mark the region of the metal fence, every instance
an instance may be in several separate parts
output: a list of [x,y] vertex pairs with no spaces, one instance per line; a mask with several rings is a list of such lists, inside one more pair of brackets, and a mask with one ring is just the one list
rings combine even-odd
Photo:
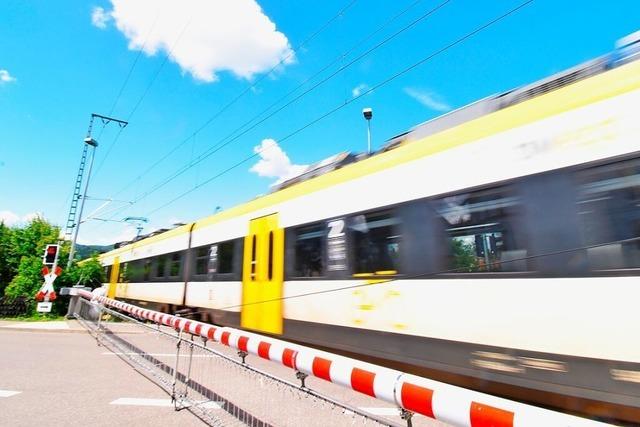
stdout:
[[29,301],[24,297],[20,297],[12,299],[6,297],[2,297],[0,300],[0,316],[16,316],[23,315],[27,314],[29,307]]
[[304,377],[301,383],[290,382],[245,362],[248,354],[241,352],[234,354],[212,342],[188,333],[154,323],[146,323],[80,297],[74,309],[74,316],[93,334],[97,342],[127,362],[138,371],[156,383],[170,395],[176,410],[187,409],[210,425],[291,426],[363,425],[368,426],[403,426],[391,420],[377,416],[321,394],[304,386]]

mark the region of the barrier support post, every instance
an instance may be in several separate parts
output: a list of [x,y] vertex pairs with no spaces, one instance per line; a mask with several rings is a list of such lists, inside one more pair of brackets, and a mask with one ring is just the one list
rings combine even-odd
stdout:
[[189,356],[187,374],[185,380],[185,389],[184,393],[185,394],[180,397],[186,398],[188,393],[190,378],[192,365],[193,355],[194,344],[193,341],[193,335],[191,335],[191,340],[189,344]]
[[176,346],[176,359],[174,367],[172,383],[171,399],[174,404],[174,408],[177,412],[178,409],[176,395],[177,374],[178,372],[180,355],[180,351],[182,340],[182,329],[180,329],[178,333],[177,341]]
[[102,346],[101,342],[100,341],[100,335],[102,326],[101,321],[102,323],[102,314],[103,314],[102,310],[102,306],[103,305],[99,304],[97,305],[98,309],[98,319],[96,333],[96,342],[98,346]]
[[405,420],[407,424],[407,427],[412,427],[412,422],[413,412],[407,410],[403,408],[399,408],[400,410],[400,415],[401,419]]
[[301,388],[306,388],[305,383],[305,379],[306,379],[308,375],[302,372],[298,371],[296,371],[296,378],[300,380],[301,382]]

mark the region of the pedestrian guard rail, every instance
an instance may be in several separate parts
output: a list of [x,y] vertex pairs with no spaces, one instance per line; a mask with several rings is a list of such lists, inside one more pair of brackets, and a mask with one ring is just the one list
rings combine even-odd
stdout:
[[220,343],[236,350],[244,357],[251,355],[274,362],[295,370],[297,378],[301,379],[304,387],[304,379],[308,376],[316,377],[395,405],[408,417],[416,413],[456,426],[467,427],[533,427],[543,426],[586,427],[604,426],[608,424],[520,403],[375,365],[350,358],[237,329],[217,326],[139,307],[84,290],[78,289],[76,294],[95,303],[120,310],[140,319],[167,326],[179,332],[190,334]]

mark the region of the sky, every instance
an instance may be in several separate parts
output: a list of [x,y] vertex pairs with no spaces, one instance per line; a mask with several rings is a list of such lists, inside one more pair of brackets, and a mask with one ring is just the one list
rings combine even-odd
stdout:
[[447,46],[524,2],[513,0],[339,0],[293,2],[280,0],[100,0],[96,1],[6,0],[0,2],[0,221],[19,226],[38,214],[58,225],[65,226],[83,146],[92,112],[129,122],[125,128],[95,119],[91,135],[98,143],[78,242],[86,244],[109,244],[134,237],[135,225],[121,221],[127,217],[145,217],[144,232],[192,221],[268,193],[272,185],[301,172],[306,166],[343,151],[366,152],[367,128],[361,109],[372,107],[372,147],[379,150],[388,139],[420,123],[490,95],[524,85],[612,51],[616,40],[640,29],[640,3],[633,0],[609,2],[536,0],[452,47]]

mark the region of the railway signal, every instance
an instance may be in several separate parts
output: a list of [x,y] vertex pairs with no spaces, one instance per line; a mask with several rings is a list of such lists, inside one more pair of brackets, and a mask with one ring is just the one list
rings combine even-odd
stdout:
[[50,265],[52,266],[57,264],[58,255],[59,249],[59,245],[55,244],[49,244],[48,246],[47,244],[43,257],[43,264],[46,265]]
[[52,303],[57,297],[53,284],[55,280],[61,273],[61,268],[57,266],[59,250],[60,246],[57,244],[50,244],[46,246],[43,258],[43,264],[42,273],[44,277],[44,283],[37,293],[35,297],[38,302],[37,309],[38,312],[50,312],[51,310]]

